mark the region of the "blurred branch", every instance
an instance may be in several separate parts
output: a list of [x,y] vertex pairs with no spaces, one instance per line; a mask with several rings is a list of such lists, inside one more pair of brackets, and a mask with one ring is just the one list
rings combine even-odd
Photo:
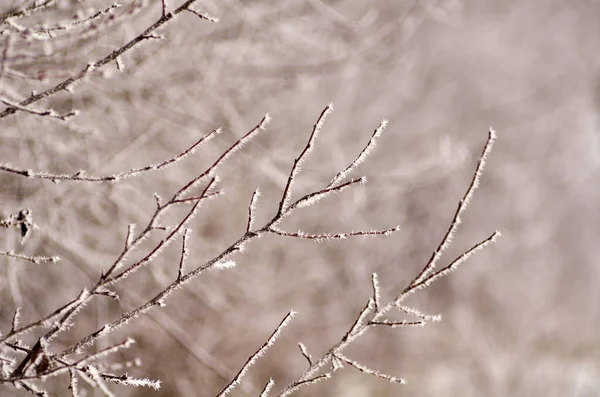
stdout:
[[21,9],[17,8],[10,11],[4,13],[0,15],[0,23],[5,23],[8,19],[13,18],[19,18],[26,15],[29,15],[34,12],[48,7],[56,3],[56,0],[46,0],[39,3],[36,1],[30,5]]
[[13,103],[3,98],[0,98],[0,102],[1,102],[8,106],[18,110],[24,112],[39,116],[46,117],[54,118],[63,121],[67,121],[77,115],[78,111],[73,111],[66,114],[57,114],[54,110],[50,109],[46,110],[39,110],[28,108],[19,104]]
[[21,238],[21,242],[25,241],[29,235],[32,229],[36,227],[33,222],[31,209],[25,207],[16,214],[12,214],[9,218],[5,219],[0,219],[0,227],[5,228],[15,227],[20,230]]
[[51,37],[53,32],[60,31],[66,31],[85,26],[89,24],[90,22],[112,13],[117,8],[121,7],[121,5],[117,3],[113,3],[112,5],[104,9],[98,11],[89,17],[82,20],[67,24],[63,25],[59,25],[51,28],[42,28],[37,30],[36,33],[44,33]]
[[114,50],[108,55],[98,61],[90,63],[79,73],[38,94],[32,94],[26,99],[18,103],[20,108],[12,106],[7,107],[4,111],[0,112],[0,119],[8,116],[14,114],[22,108],[51,96],[63,90],[68,91],[78,82],[93,71],[98,69],[111,62],[116,61],[118,57],[149,38],[156,38],[153,34],[156,30],[164,25],[182,12],[187,10],[197,0],[187,0],[179,7],[172,12],[167,13],[163,15],[153,24],[140,34],[126,44],[119,48]]

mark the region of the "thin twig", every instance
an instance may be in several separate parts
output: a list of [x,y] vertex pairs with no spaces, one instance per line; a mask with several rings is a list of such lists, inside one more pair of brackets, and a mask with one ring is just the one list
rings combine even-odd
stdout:
[[349,232],[334,234],[308,234],[301,231],[295,232],[289,232],[283,231],[273,226],[269,231],[274,234],[286,237],[292,237],[319,241],[334,240],[342,240],[349,237],[362,236],[388,236],[400,230],[400,227],[397,227],[383,230],[361,231]]
[[185,270],[184,267],[185,261],[188,255],[188,249],[187,245],[189,237],[191,233],[191,229],[185,229],[182,240],[182,247],[180,256],[180,260],[178,270],[178,274],[177,279],[180,280]]
[[29,261],[35,264],[50,263],[55,263],[59,261],[61,257],[55,256],[51,257],[41,256],[30,256],[18,253],[12,251],[4,252],[0,251],[0,255]]
[[411,285],[409,289],[404,293],[403,297],[405,297],[409,294],[426,287],[438,279],[448,274],[457,268],[473,254],[478,251],[483,249],[488,245],[496,240],[501,235],[500,231],[496,231],[487,238],[479,242],[459,256],[448,265],[435,272],[418,282]]
[[378,311],[380,307],[380,299],[381,301],[380,292],[380,287],[377,273],[373,273],[372,276],[372,285],[373,293],[372,297],[374,304],[375,311]]
[[45,33],[49,35],[53,32],[58,31],[67,31],[76,28],[88,25],[90,22],[100,18],[105,15],[111,14],[117,8],[121,7],[121,4],[115,3],[110,6],[104,9],[98,11],[91,16],[82,20],[71,23],[65,25],[61,25],[50,28],[43,28],[36,30],[36,33]]
[[20,104],[14,103],[4,98],[0,98],[0,102],[1,102],[8,106],[18,110],[38,116],[54,118],[63,121],[68,121],[79,113],[76,111],[72,111],[68,113],[64,114],[57,114],[54,110],[50,109],[46,110],[38,110],[27,107]]
[[202,137],[192,145],[172,158],[158,163],[128,170],[120,173],[102,176],[86,176],[84,171],[79,171],[73,174],[53,174],[45,172],[36,172],[29,170],[17,168],[6,164],[0,164],[0,171],[3,171],[31,178],[50,180],[54,182],[63,181],[100,182],[116,182],[129,177],[135,176],[148,171],[154,171],[163,169],[181,161],[185,158],[192,154],[205,143],[209,141],[222,131],[218,129],[210,132]]
[[188,7],[187,11],[197,16],[201,19],[209,21],[214,23],[219,22],[219,18],[214,17],[204,13],[201,13],[193,9],[189,8]]
[[259,358],[263,356],[268,348],[273,345],[276,340],[279,336],[283,328],[288,325],[295,313],[292,309],[284,318],[264,344],[252,355],[248,359],[237,374],[231,381],[216,397],[222,397],[228,394],[233,390],[250,368]]
[[252,195],[250,201],[248,208],[248,219],[247,223],[246,232],[250,232],[252,228],[254,219],[255,217],[254,212],[256,204],[256,200],[260,195],[259,189],[256,189]]
[[302,342],[298,343],[299,348],[302,354],[306,359],[308,362],[309,366],[311,366],[313,365],[312,358],[306,347]]
[[452,221],[446,233],[438,246],[434,251],[430,259],[426,265],[422,270],[415,278],[411,284],[416,284],[421,282],[435,267],[442,253],[448,246],[458,226],[461,222],[461,216],[469,202],[475,190],[478,186],[482,171],[485,165],[486,159],[492,148],[496,136],[494,130],[490,128],[488,136],[488,139],[478,160],[477,166],[472,178],[471,182],[462,199],[460,200]]
[[287,208],[287,205],[290,198],[291,190],[294,180],[294,179],[300,170],[300,167],[306,155],[311,152],[316,138],[324,122],[326,117],[333,109],[332,104],[329,104],[321,113],[314,126],[306,145],[298,158],[295,159],[293,166],[289,174],[287,182],[283,192],[278,211],[279,214],[283,214]]
[[355,361],[348,358],[340,353],[336,353],[335,357],[355,368],[361,372],[378,377],[392,383],[396,383],[405,384],[406,382],[404,379],[380,373],[377,371],[369,368]]
[[268,395],[270,391],[274,385],[275,381],[271,378],[265,385],[259,397],[268,397]]
[[348,175],[366,159],[376,145],[378,139],[383,133],[388,123],[388,120],[383,120],[380,124],[375,130],[369,141],[352,163],[344,170],[338,173],[332,180],[327,187],[327,189],[337,184],[341,181]]
[[232,155],[242,147],[262,130],[263,130],[270,120],[269,114],[266,114],[256,126],[237,141],[226,150],[221,155],[207,170],[200,174],[185,185],[175,194],[175,199],[186,192],[198,182],[208,176],[210,176],[221,163]]
[[296,201],[293,205],[293,207],[290,205],[284,212],[298,208],[304,208],[310,206],[324,198],[325,198],[335,193],[339,193],[346,189],[358,184],[366,184],[366,177],[360,177],[362,178],[353,179],[340,185],[334,187],[326,188],[317,191],[305,196],[300,200]]

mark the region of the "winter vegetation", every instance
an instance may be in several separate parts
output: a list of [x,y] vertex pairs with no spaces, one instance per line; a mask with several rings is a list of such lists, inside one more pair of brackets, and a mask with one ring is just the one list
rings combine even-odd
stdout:
[[[522,211],[497,192],[509,165],[485,167],[497,137],[490,124],[498,125],[498,143],[505,141],[506,122],[491,110],[472,122],[468,114],[451,125],[443,115],[459,104],[451,98],[465,77],[454,69],[453,56],[442,52],[429,59],[421,45],[437,42],[440,25],[458,36],[470,13],[483,13],[474,3],[456,1],[404,4],[389,2],[244,2],[61,0],[12,0],[0,7],[0,198],[0,263],[0,395],[52,396],[181,395],[308,396],[475,395],[542,394],[521,382],[504,350],[487,342],[485,327],[498,327],[491,335],[509,336],[511,323],[494,311],[495,296],[505,296],[491,283],[510,279],[493,259],[504,250],[491,247],[506,224],[501,214]],[[433,77],[440,59],[457,85],[451,87]],[[527,303],[511,294],[503,302],[513,310]],[[509,142],[493,154],[507,161]],[[583,391],[590,382],[580,377]]]

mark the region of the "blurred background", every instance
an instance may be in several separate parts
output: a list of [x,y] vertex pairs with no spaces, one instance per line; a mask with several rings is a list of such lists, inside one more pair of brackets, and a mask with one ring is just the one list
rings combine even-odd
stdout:
[[[23,245],[17,230],[2,230],[1,250],[62,257],[60,263],[39,265],[0,256],[0,329],[8,333],[14,308],[22,306],[22,323],[33,321],[57,308],[96,280],[122,250],[128,224],[145,225],[154,210],[154,192],[167,197],[208,166],[268,112],[273,118],[265,130],[219,169],[224,197],[205,203],[193,224],[189,267],[198,266],[221,252],[245,232],[248,200],[258,186],[262,193],[257,203],[257,226],[274,217],[287,176],[322,109],[331,101],[335,106],[294,187],[294,197],[322,188],[359,153],[383,118],[390,124],[374,153],[352,176],[368,175],[369,183],[300,210],[282,224],[285,230],[315,233],[402,227],[400,233],[384,238],[359,238],[321,243],[277,236],[261,238],[235,257],[237,268],[207,273],[171,296],[164,309],[154,310],[94,346],[100,349],[132,335],[138,343],[110,360],[141,365],[114,372],[163,380],[161,391],[111,386],[118,396],[215,396],[292,308],[299,313],[232,395],[257,395],[271,376],[278,391],[307,369],[296,343],[301,341],[318,358],[344,335],[371,294],[371,272],[378,272],[384,299],[390,299],[414,277],[440,242],[470,181],[491,125],[499,135],[481,181],[450,249],[442,256],[441,266],[497,229],[504,233],[498,243],[472,257],[456,272],[410,298],[408,304],[424,312],[443,315],[443,321],[422,328],[382,329],[367,333],[345,354],[378,371],[407,379],[407,386],[393,385],[347,366],[330,380],[301,390],[297,396],[597,396],[600,389],[600,276],[598,262],[600,142],[598,132],[600,100],[599,3],[591,1],[534,0],[326,1],[201,1],[194,8],[220,19],[214,24],[185,12],[159,32],[166,40],[148,40],[123,56],[123,72],[111,63],[73,88],[34,105],[63,112],[79,109],[80,115],[68,123],[21,112],[0,120],[0,162],[27,169],[57,173],[111,174],[172,158],[209,131],[222,126],[224,133],[178,165],[116,183],[49,182],[0,172],[0,219],[30,207],[37,228]],[[31,34],[31,30],[82,20],[114,4],[110,0],[60,1],[25,18],[2,21],[0,40],[3,56],[0,95],[16,102],[56,84],[135,37],[160,17],[160,2],[123,0],[122,6],[78,29],[54,32],[52,39]],[[119,285],[120,302],[96,299],[55,343],[68,345],[151,297],[176,278],[180,247],[176,243],[144,270]],[[45,385],[59,395],[66,395],[67,377]],[[0,14],[26,6],[30,1],[4,1]],[[1,396],[28,395],[4,385]],[[160,240],[158,235],[139,252],[140,256]],[[175,223],[182,215],[175,212],[162,223]],[[170,10],[182,3],[171,0]]]

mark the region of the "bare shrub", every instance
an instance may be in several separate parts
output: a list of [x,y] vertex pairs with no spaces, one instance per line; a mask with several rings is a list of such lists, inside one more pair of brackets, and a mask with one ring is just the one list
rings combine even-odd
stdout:
[[[126,330],[133,320],[155,308],[162,308],[171,294],[196,278],[213,270],[235,271],[236,260],[250,243],[267,235],[309,240],[316,242],[366,237],[383,237],[395,234],[401,229],[394,225],[384,225],[385,229],[349,231],[336,233],[310,233],[302,231],[288,231],[282,224],[286,218],[304,208],[316,205],[319,201],[366,184],[366,177],[354,177],[355,172],[373,151],[388,123],[382,121],[353,160],[324,186],[294,198],[294,186],[310,153],[314,149],[326,118],[333,108],[328,104],[316,120],[306,144],[292,164],[273,216],[265,222],[256,222],[259,189],[248,198],[247,217],[242,234],[210,260],[198,262],[190,253],[192,222],[199,212],[224,194],[218,175],[223,163],[262,132],[270,121],[267,114],[243,136],[219,153],[215,161],[180,185],[165,198],[155,192],[155,210],[140,227],[133,223],[128,226],[122,248],[110,265],[99,264],[100,271],[91,284],[79,287],[79,292],[48,314],[31,321],[20,322],[20,308],[15,309],[10,323],[0,337],[2,346],[0,360],[2,387],[17,387],[39,396],[49,395],[50,385],[64,394],[66,378],[71,395],[81,396],[79,380],[109,396],[111,384],[160,388],[160,381],[130,376],[124,369],[132,365],[118,357],[134,343],[130,337],[104,347],[98,347],[110,334]],[[122,55],[143,43],[163,39],[159,30],[187,11],[205,21],[216,22],[215,18],[191,8],[196,0],[188,0],[173,9],[162,0],[159,19],[127,43],[75,70],[70,66],[80,60],[79,55],[91,49],[104,32],[135,17],[138,12],[150,9],[137,2],[131,3],[123,13],[115,14],[122,7],[116,3],[71,20],[65,17],[71,9],[59,7],[63,2],[48,0],[19,3],[2,13],[4,44],[0,74],[2,85],[1,100],[5,107],[0,114],[5,123],[22,115],[35,118],[40,127],[57,122],[61,128],[71,128],[68,123],[87,108],[56,110],[46,107],[46,101],[65,92],[72,93],[76,85],[107,76],[106,69],[124,70]],[[296,380],[277,388],[274,379],[267,381],[259,395],[287,396],[306,386],[328,379],[345,366],[392,383],[404,383],[402,378],[381,373],[350,357],[345,349],[368,331],[377,328],[419,327],[441,319],[440,315],[429,315],[405,304],[405,299],[452,272],[474,253],[484,248],[500,235],[496,231],[442,266],[439,262],[443,253],[449,247],[466,207],[479,183],[486,158],[492,147],[496,133],[490,130],[469,185],[459,203],[446,232],[427,262],[405,287],[394,292],[393,299],[382,299],[377,273],[371,279],[372,294],[342,337],[323,354],[313,355],[303,343],[299,343],[300,354],[306,359],[308,367]],[[176,264],[166,260],[176,270],[176,276],[154,296],[131,308],[122,308],[114,320],[108,320],[99,327],[86,323],[82,313],[94,301],[101,299],[122,300],[126,294],[136,294],[134,285],[126,285],[129,280],[163,256],[165,250],[177,241],[181,242]],[[125,179],[159,171],[186,161],[206,143],[218,137],[222,130],[216,129],[204,135],[183,151],[161,162],[116,173],[95,176],[89,171],[55,172],[31,169],[0,163],[0,170],[14,178],[70,183],[126,183]],[[229,380],[217,395],[224,396],[231,392],[292,320],[295,312],[291,308],[274,331]],[[0,223],[6,234],[14,227],[22,241],[35,233],[34,215],[49,209],[41,208],[14,208]],[[13,249],[0,252],[4,258],[40,264],[59,261],[58,256],[30,255]],[[34,92],[24,98],[20,94],[28,79],[43,81],[58,79],[58,83],[38,93]],[[391,312],[405,314],[409,319],[396,320],[389,316]],[[77,43],[78,53],[69,53],[74,39]],[[75,324],[84,334],[72,333]],[[306,335],[303,339],[311,339],[317,335]]]

